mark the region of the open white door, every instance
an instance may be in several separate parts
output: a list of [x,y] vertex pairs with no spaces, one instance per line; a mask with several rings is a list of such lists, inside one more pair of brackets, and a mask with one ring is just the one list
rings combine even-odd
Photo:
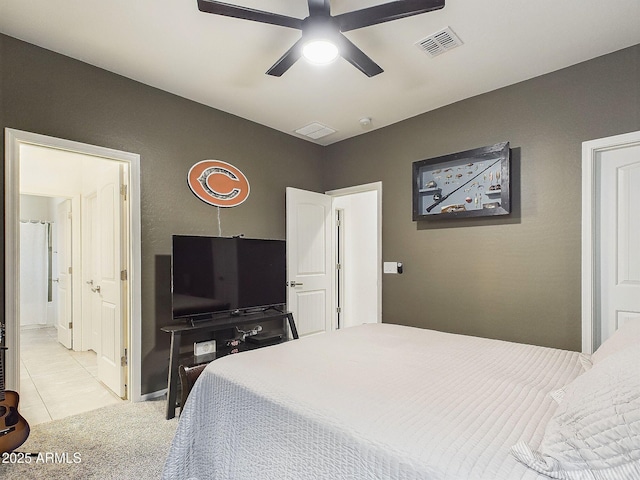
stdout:
[[[89,273],[90,283],[89,287],[93,287],[98,278],[98,273],[100,269],[101,254],[100,253],[100,240],[98,228],[98,218],[97,195],[94,195],[89,198],[88,204],[89,234],[89,263],[88,267]],[[101,302],[100,296],[94,293],[90,295],[89,305],[90,317],[90,348],[99,355],[100,351],[100,340],[101,324],[100,320]]]
[[331,331],[333,279],[332,262],[332,231],[331,224],[332,200],[330,196],[288,187],[286,191],[287,270],[288,280],[287,297],[288,309],[293,313],[299,335],[301,336]]
[[125,359],[123,329],[123,280],[121,280],[122,262],[121,226],[122,222],[121,167],[115,162],[104,167],[98,176],[97,201],[97,223],[100,257],[96,281],[93,289],[100,298],[100,345],[98,353],[98,379],[120,397],[126,397],[125,384]]
[[600,220],[600,272],[601,301],[600,312],[602,341],[610,337],[621,324],[628,321],[640,321],[640,144],[603,151],[599,153],[601,168],[599,222]]
[[56,217],[57,227],[56,231],[57,249],[57,280],[58,284],[57,293],[57,331],[58,341],[68,349],[72,349],[72,272],[71,268],[72,264],[72,239],[71,200],[65,200],[58,204],[56,212]]

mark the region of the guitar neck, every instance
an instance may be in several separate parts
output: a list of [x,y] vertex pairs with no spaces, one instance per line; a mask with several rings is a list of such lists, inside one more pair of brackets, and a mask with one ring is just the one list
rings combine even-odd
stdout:
[[0,323],[0,401],[5,401],[5,385],[4,366],[5,352],[7,347],[3,346],[3,342],[5,330],[5,326],[4,323]]
[[4,347],[0,347],[0,401],[4,401],[5,399],[5,392],[4,371],[4,367],[5,349]]

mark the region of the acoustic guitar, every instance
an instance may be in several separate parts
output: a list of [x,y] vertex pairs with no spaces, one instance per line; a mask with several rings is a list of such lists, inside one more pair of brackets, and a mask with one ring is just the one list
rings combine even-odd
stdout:
[[[0,454],[13,451],[25,442],[28,437],[30,432],[30,428],[26,420],[22,417],[18,411],[19,395],[15,391],[5,390],[4,385],[4,356],[6,347],[0,347]],[[0,344],[2,340],[4,326],[0,325]]]

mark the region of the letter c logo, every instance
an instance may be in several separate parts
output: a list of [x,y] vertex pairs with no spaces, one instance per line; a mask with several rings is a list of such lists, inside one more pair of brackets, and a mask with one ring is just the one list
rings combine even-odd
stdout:
[[214,160],[203,160],[193,165],[189,171],[188,176],[188,185],[192,192],[201,200],[211,205],[221,207],[232,207],[242,204],[248,197],[250,192],[250,188],[248,180],[244,174],[234,166],[222,161]]

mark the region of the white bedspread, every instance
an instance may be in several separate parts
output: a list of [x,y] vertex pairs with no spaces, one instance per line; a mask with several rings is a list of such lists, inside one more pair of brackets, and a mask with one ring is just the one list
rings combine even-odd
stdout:
[[545,478],[524,467],[509,454],[509,448],[522,439],[534,448],[539,445],[546,423],[557,406],[548,393],[568,383],[580,373],[579,353],[387,324],[369,324],[226,357],[210,363],[194,386],[180,421],[163,474],[164,479],[273,480],[314,480],[433,479],[504,480]]

